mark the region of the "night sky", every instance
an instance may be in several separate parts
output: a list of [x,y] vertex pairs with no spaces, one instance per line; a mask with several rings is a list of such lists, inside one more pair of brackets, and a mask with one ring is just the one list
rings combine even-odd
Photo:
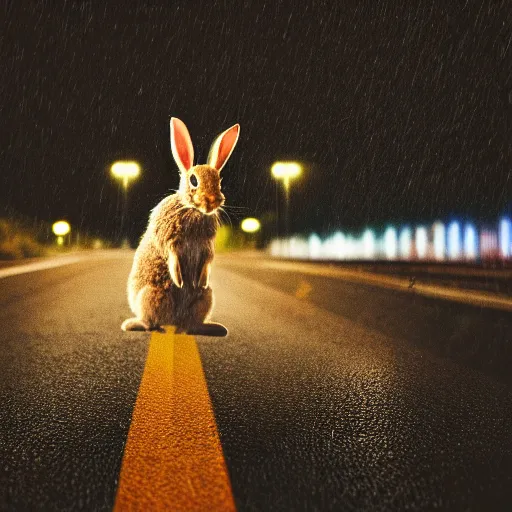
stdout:
[[120,189],[107,172],[114,159],[136,159],[142,164],[143,176],[131,187],[129,228],[135,237],[141,234],[151,208],[178,185],[178,171],[170,155],[169,117],[180,117],[190,129],[198,163],[204,163],[213,137],[238,121],[242,127],[239,143],[223,173],[223,188],[228,204],[241,208],[231,211],[232,220],[274,211],[279,190],[270,176],[271,163],[282,158],[306,163],[305,175],[292,187],[292,225],[294,230],[323,232],[407,220],[413,222],[460,216],[489,221],[512,206],[512,5],[508,0],[483,2],[455,1],[441,2],[401,0],[354,2],[295,0],[138,2],[139,8],[128,2],[75,2],[3,1],[0,8],[1,210],[48,221],[63,217],[81,229],[111,237],[118,224]]

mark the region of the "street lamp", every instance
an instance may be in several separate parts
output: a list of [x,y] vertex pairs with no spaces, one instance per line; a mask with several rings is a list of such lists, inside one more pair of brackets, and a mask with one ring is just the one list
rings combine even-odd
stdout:
[[113,176],[118,179],[122,180],[124,190],[127,190],[130,181],[138,177],[140,173],[140,167],[138,163],[134,161],[118,161],[111,165],[111,171]]
[[277,162],[273,164],[271,171],[273,177],[277,180],[282,180],[285,191],[285,223],[286,235],[288,235],[289,227],[289,214],[290,192],[290,184],[292,180],[300,176],[303,167],[297,162]]
[[66,221],[62,220],[55,222],[52,226],[52,230],[56,237],[57,235],[57,245],[62,246],[64,243],[64,236],[68,234],[70,231],[70,224]]
[[120,232],[124,233],[124,225],[127,214],[128,206],[128,187],[131,181],[135,180],[140,175],[140,165],[135,161],[117,161],[111,165],[111,172],[114,177],[122,182],[124,194],[123,210],[122,212]]

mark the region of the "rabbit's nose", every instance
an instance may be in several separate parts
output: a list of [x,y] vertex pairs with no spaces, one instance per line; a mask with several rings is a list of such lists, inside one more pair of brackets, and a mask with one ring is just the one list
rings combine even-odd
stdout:
[[224,197],[222,194],[209,194],[207,197],[208,202],[213,203],[220,203],[223,201]]

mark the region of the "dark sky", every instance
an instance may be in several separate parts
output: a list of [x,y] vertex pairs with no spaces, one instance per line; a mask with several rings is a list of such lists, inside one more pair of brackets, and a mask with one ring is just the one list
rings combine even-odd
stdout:
[[152,207],[178,184],[178,171],[170,156],[169,117],[179,117],[189,126],[199,163],[204,163],[213,137],[236,122],[242,124],[239,143],[224,171],[223,189],[229,204],[243,208],[240,215],[260,215],[276,208],[276,186],[269,173],[274,160],[290,158],[307,163],[306,174],[292,189],[294,229],[323,231],[403,220],[417,221],[457,215],[490,220],[509,208],[512,195],[512,5],[508,0],[483,2],[456,1],[440,2],[402,0],[355,2],[295,0],[219,1],[136,2],[109,3],[4,0],[0,9],[1,207],[27,216],[50,220],[63,216],[82,228],[108,235],[114,231],[120,190],[107,174],[110,163],[117,158],[136,158],[143,165],[143,176],[131,189],[130,230],[138,236]]

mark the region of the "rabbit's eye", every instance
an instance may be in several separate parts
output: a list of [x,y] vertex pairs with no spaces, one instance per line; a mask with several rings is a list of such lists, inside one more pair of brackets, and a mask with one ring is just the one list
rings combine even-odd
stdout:
[[198,184],[198,182],[197,177],[193,174],[191,174],[189,179],[190,183],[193,188],[197,188]]

